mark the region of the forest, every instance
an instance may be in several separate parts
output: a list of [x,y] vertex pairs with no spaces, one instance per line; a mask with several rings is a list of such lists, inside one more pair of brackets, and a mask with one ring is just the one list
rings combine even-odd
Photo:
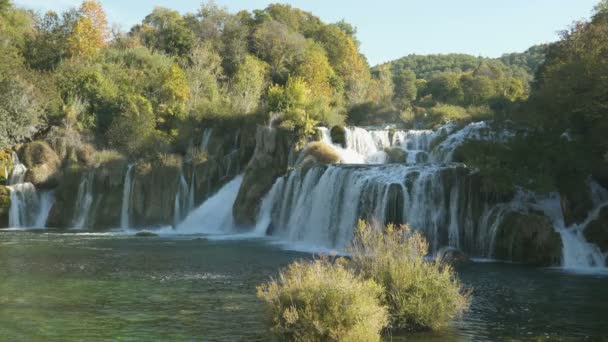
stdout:
[[606,98],[608,2],[598,4],[591,20],[577,22],[561,33],[561,40],[552,44],[535,46],[522,53],[507,54],[496,59],[457,54],[421,56],[412,55],[372,68],[360,51],[355,28],[345,21],[329,24],[310,13],[283,4],[273,4],[262,10],[231,13],[211,1],[202,4],[198,12],[184,15],[160,6],[127,32],[109,27],[102,5],[94,0],[84,1],[81,6],[63,13],[38,13],[16,7],[7,0],[0,1],[0,56],[0,143],[4,148],[49,134],[69,137],[74,141],[116,151],[133,158],[154,158],[167,153],[188,154],[193,140],[207,123],[240,120],[263,124],[279,120],[280,126],[304,136],[314,133],[315,126],[392,124],[406,128],[432,128],[449,121],[465,122],[491,120],[494,125],[508,126],[516,136],[509,144],[470,142],[458,150],[459,160],[482,170],[485,191],[492,193],[510,193],[517,185],[544,191],[574,189],[591,174],[604,184],[608,184],[608,144],[603,134],[608,128]]

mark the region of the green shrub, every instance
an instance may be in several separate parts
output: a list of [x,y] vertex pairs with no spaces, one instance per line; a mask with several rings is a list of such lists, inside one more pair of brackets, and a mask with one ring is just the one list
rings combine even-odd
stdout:
[[379,341],[381,331],[387,324],[387,310],[380,303],[382,288],[372,280],[362,280],[344,267],[345,260],[339,260],[332,264],[327,258],[310,262],[295,262],[280,274],[278,280],[271,281],[258,287],[256,295],[266,303],[268,320],[272,331],[280,340],[297,341]]
[[100,165],[112,162],[119,161],[123,161],[125,160],[125,156],[115,150],[101,150],[95,152],[92,158],[93,159],[92,163],[95,165]]
[[468,306],[469,294],[464,292],[451,267],[435,261],[428,261],[424,259],[428,252],[428,244],[420,233],[410,231],[405,226],[399,228],[389,225],[383,233],[360,221],[350,250],[353,266],[363,278],[374,280],[384,288],[385,294],[384,300],[389,309],[390,329],[413,331],[424,330],[436,330],[446,327],[450,321],[460,316]]
[[335,125],[337,126],[332,127],[330,131],[331,139],[334,144],[337,144],[346,147],[346,131],[345,127],[340,125]]

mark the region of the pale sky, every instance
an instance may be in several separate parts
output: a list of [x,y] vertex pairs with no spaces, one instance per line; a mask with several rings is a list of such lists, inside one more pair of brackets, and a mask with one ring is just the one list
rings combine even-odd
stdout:
[[[566,29],[573,21],[588,18],[599,0],[380,0],[370,1],[348,0],[298,0],[276,1],[254,0],[215,0],[218,5],[226,7],[231,11],[262,9],[272,2],[282,2],[312,12],[326,22],[334,22],[344,19],[357,27],[362,50],[372,66],[410,54],[460,53],[492,57],[496,57],[509,52],[521,52],[535,44],[551,42],[558,39],[558,31]],[[201,0],[101,0],[110,22],[119,24],[125,30],[139,22],[157,6],[161,6],[178,10],[183,13],[196,11],[200,6]],[[60,11],[80,5],[80,0],[13,0],[17,5],[42,11],[51,10]]]

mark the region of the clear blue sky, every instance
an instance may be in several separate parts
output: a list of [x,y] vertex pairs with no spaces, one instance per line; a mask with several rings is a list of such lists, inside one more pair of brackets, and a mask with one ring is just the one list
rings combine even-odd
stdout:
[[[409,54],[449,53],[454,52],[493,57],[497,57],[508,52],[520,52],[535,44],[555,41],[558,37],[557,32],[568,27],[573,21],[589,17],[598,0],[376,0],[370,1],[348,0],[299,0],[277,1],[253,0],[216,0],[217,4],[227,7],[230,11],[262,9],[272,2],[284,2],[313,13],[326,22],[333,22],[344,19],[357,27],[359,39],[362,43],[362,51],[373,65]],[[150,13],[155,6],[162,6],[178,10],[183,13],[197,11],[202,1],[193,0],[101,0],[111,23],[119,23],[125,31]],[[80,4],[80,0],[13,0],[15,4],[44,11],[51,9],[58,11]]]

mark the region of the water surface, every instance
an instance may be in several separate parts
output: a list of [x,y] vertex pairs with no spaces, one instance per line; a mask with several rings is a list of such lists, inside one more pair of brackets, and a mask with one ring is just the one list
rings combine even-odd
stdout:
[[[0,339],[14,341],[45,340],[49,341],[122,339],[137,340],[265,341],[269,339],[263,325],[261,303],[255,298],[255,286],[277,274],[277,270],[295,259],[311,257],[307,254],[285,251],[277,244],[262,240],[209,240],[199,237],[159,237],[147,238],[119,235],[55,234],[33,232],[0,232]],[[516,265],[492,263],[478,263],[459,268],[459,275],[465,284],[473,288],[474,298],[471,309],[464,318],[441,334],[422,334],[406,337],[418,340],[457,341],[518,340],[551,338],[569,340],[595,340],[608,337],[608,280],[605,276],[568,274],[557,270],[537,269]],[[392,336],[393,340],[404,340],[403,336]]]

